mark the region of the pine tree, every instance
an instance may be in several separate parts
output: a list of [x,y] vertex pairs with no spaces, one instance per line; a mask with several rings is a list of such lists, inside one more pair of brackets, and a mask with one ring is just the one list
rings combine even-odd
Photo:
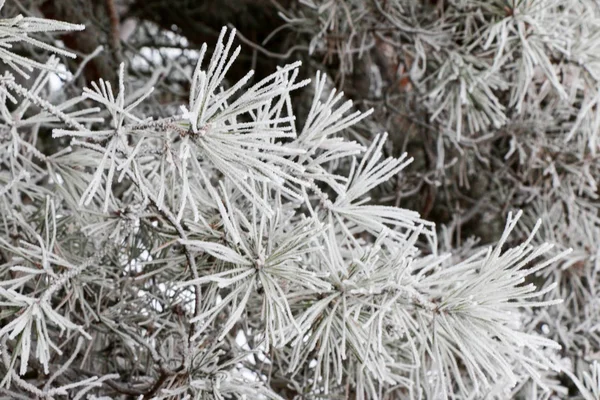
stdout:
[[[183,37],[141,20],[132,36],[86,52],[64,47],[87,26],[38,17],[15,15],[0,20],[0,58],[6,71],[0,78],[0,399],[559,399],[600,398],[598,268],[599,219],[597,188],[597,34],[600,11],[593,0],[570,2],[556,0],[412,2],[375,0],[305,0],[280,7],[281,21],[298,43],[286,54],[274,53],[227,26],[199,49],[171,50],[189,45]],[[112,75],[91,81],[87,68],[108,51],[121,62]],[[237,38],[258,58],[282,60],[269,71],[243,70],[245,53]],[[132,52],[127,45],[155,35],[166,42]],[[286,61],[296,53],[308,63]]]

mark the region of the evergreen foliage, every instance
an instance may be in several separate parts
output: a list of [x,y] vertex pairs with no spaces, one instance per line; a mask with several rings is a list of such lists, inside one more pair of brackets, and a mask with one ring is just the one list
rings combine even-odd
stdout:
[[[119,66],[113,82],[109,77],[80,86],[86,64],[103,53],[102,47],[88,53],[73,73],[66,68],[75,54],[51,33],[83,30],[82,25],[29,16],[0,19],[0,59],[6,69],[0,80],[0,399],[564,399],[600,399],[600,309],[598,180],[598,34],[600,10],[593,0],[451,1],[447,2],[302,0],[280,13],[284,26],[297,36],[309,66],[298,61],[280,65],[269,72],[233,74],[241,54],[234,29],[222,28],[216,41],[158,66],[136,53]],[[414,210],[423,202],[437,202],[436,194],[422,196],[422,186],[444,193],[449,218],[427,217]],[[352,100],[335,88],[352,81],[356,68],[369,67],[369,89]],[[473,218],[490,229],[486,244],[460,233]],[[424,141],[436,151],[434,163],[414,148],[416,125],[427,131]],[[326,69],[332,62],[340,69],[334,83],[321,71],[312,79],[302,78],[316,66]],[[240,36],[261,58],[267,50]],[[473,200],[459,193],[471,184]]]

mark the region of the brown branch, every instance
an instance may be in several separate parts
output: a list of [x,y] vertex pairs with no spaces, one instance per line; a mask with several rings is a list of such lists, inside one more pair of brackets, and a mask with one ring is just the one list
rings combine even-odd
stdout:
[[110,38],[109,42],[113,48],[115,59],[116,57],[119,61],[121,58],[120,33],[119,32],[120,29],[119,24],[119,16],[115,7],[114,0],[105,0],[106,10],[109,18],[110,24]]
[[[40,10],[45,18],[53,19],[86,25],[86,29],[80,32],[64,34],[60,36],[67,48],[79,54],[90,54],[102,44],[110,43],[112,48],[112,40],[108,37],[110,33],[106,27],[110,25],[110,17],[107,12],[107,7],[101,2],[70,0],[53,1],[55,0],[47,0],[40,5]],[[88,63],[83,70],[83,76],[87,83],[98,80],[102,78],[116,85],[119,60],[119,52],[115,51],[108,56],[95,58]],[[76,64],[80,64],[80,60],[75,60]]]

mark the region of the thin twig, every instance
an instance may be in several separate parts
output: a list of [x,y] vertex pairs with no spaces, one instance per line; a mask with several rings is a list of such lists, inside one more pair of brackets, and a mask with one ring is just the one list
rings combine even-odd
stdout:
[[[235,35],[245,44],[260,52],[265,55],[269,57],[285,60],[289,58],[295,51],[308,51],[309,49],[307,46],[299,45],[292,46],[286,53],[275,53],[268,50],[256,43],[243,36],[238,30]],[[235,29],[230,23],[228,25],[230,29]]]

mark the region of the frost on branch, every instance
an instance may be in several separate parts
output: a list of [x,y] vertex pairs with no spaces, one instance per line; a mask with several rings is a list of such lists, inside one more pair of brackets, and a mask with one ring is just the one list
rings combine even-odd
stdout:
[[[0,338],[2,393],[15,398],[39,397],[185,399],[262,398],[480,398],[497,389],[498,381],[511,391],[530,383],[549,392],[546,375],[559,368],[553,358],[559,345],[532,330],[527,309],[555,306],[554,285],[537,288],[532,279],[564,255],[562,251],[541,262],[551,245],[532,245],[534,232],[506,246],[520,215],[510,216],[500,242],[489,248],[469,248],[458,255],[439,254],[436,226],[414,211],[375,202],[374,195],[382,185],[401,176],[412,160],[406,153],[393,157],[385,132],[353,141],[347,131],[372,113],[359,111],[341,92],[327,91],[325,74],[317,74],[314,84],[299,79],[300,62],[285,65],[257,82],[251,72],[233,83],[226,78],[241,50],[233,47],[235,31],[222,30],[208,62],[208,45],[201,46],[195,69],[178,68],[189,84],[189,97],[169,115],[152,101],[165,76],[157,74],[141,85],[126,74],[127,64],[120,65],[117,88],[106,81],[93,82],[78,96],[57,105],[48,100],[46,83],[59,61],[52,57],[29,85],[18,84],[9,72],[1,79],[0,196]],[[58,23],[46,24],[26,19],[4,21],[14,36],[25,41],[25,32],[76,27]],[[445,93],[462,98],[466,88],[490,76],[476,74],[443,86],[431,98],[434,103]],[[500,106],[475,112],[469,124],[504,124]],[[306,118],[296,121],[296,91],[313,90]],[[484,100],[500,82],[488,79],[474,94]],[[55,149],[37,146],[51,132]],[[457,75],[450,65],[441,74]]]

